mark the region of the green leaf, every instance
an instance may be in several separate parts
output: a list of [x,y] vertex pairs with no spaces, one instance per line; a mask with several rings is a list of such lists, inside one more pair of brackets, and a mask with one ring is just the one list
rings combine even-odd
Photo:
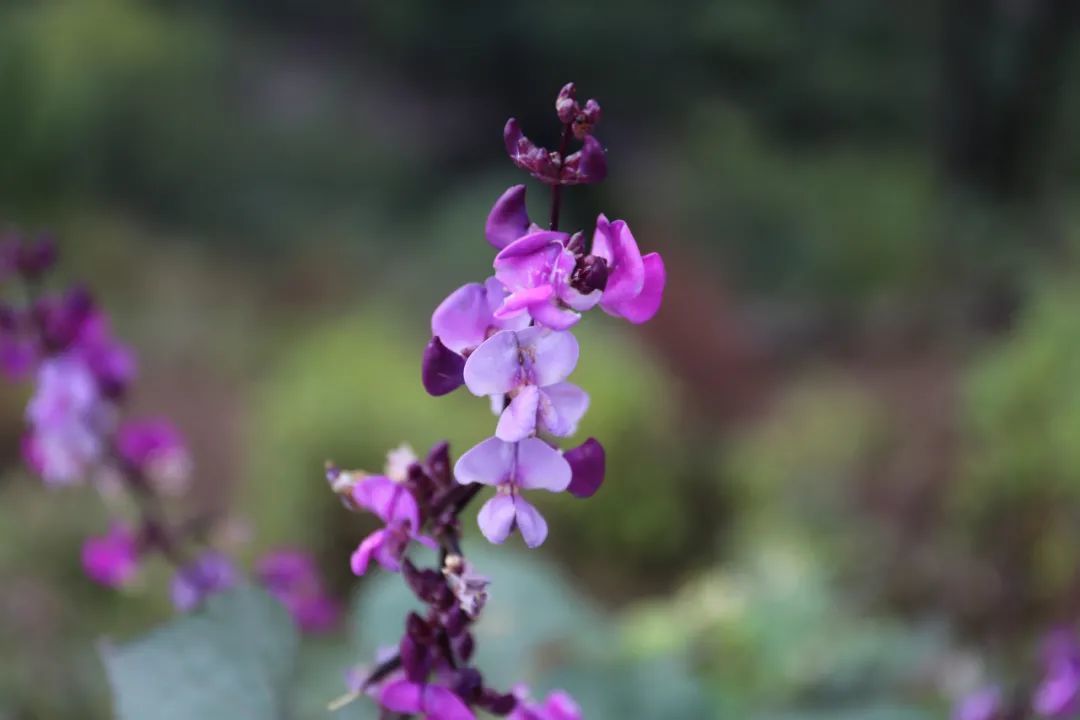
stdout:
[[265,592],[246,586],[209,598],[205,608],[158,629],[143,638],[124,645],[103,647],[102,655],[113,692],[116,715],[120,720],[271,720],[288,716],[287,708],[299,636],[285,609]]

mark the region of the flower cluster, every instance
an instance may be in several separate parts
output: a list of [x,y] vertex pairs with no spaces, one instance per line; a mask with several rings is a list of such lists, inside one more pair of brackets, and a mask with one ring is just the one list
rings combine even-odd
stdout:
[[[106,533],[85,540],[82,550],[82,566],[89,580],[114,589],[134,583],[141,567],[152,555],[163,557],[176,567],[170,587],[173,604],[180,611],[193,610],[209,595],[234,586],[241,576],[231,558],[204,544],[205,519],[191,518],[181,523],[169,522],[162,500],[183,495],[191,483],[192,463],[185,439],[173,423],[163,418],[125,419],[124,406],[137,372],[134,352],[114,337],[107,317],[87,290],[78,286],[51,293],[47,286],[58,253],[51,237],[29,239],[13,233],[0,239],[0,274],[5,300],[0,306],[0,370],[10,381],[32,380],[34,390],[26,409],[26,429],[21,448],[27,467],[47,485],[54,488],[89,484],[111,497],[119,487],[129,497],[135,518],[115,518]],[[271,592],[280,598],[304,630],[324,630],[336,621],[339,608],[324,592],[310,563],[301,569],[298,555],[293,555],[294,569],[286,573],[280,554],[267,558],[258,575]]]
[[982,687],[960,699],[953,711],[954,720],[1012,720],[1031,716],[1053,720],[1075,717],[1080,711],[1080,638],[1070,629],[1060,628],[1049,633],[1043,640],[1040,653],[1041,677],[1031,692],[1014,693],[1015,700],[1009,701],[999,686],[993,685]]
[[[462,556],[459,515],[485,485],[496,490],[479,509],[478,526],[490,543],[503,543],[516,529],[530,549],[542,545],[548,534],[547,521],[523,493],[530,490],[565,491],[582,498],[592,496],[604,481],[605,451],[594,437],[563,452],[555,440],[573,436],[590,403],[587,392],[568,380],[579,360],[579,343],[570,330],[586,311],[598,307],[610,315],[642,324],[658,312],[665,283],[665,264],[658,253],[642,254],[626,221],[599,216],[591,232],[562,233],[557,228],[562,186],[598,182],[606,175],[605,151],[591,133],[602,115],[597,101],[576,102],[574,84],[567,84],[556,98],[556,114],[563,128],[560,150],[551,152],[529,141],[512,118],[503,133],[511,161],[553,189],[549,227],[543,228],[529,220],[524,185],[511,186],[495,203],[485,224],[485,238],[496,250],[491,278],[455,289],[432,313],[432,337],[422,356],[421,380],[428,393],[440,397],[464,385],[472,394],[489,399],[497,419],[493,435],[466,451],[452,467],[447,444],[436,445],[422,461],[405,448],[392,452],[383,475],[341,470],[328,462],[327,480],[348,509],[372,513],[382,525],[359,543],[351,562],[354,573],[364,575],[374,563],[401,575],[427,610],[409,615],[398,647],[365,673],[351,675],[349,699],[370,694],[386,712],[421,715],[436,720],[470,720],[476,709],[521,720],[581,720],[580,710],[568,695],[557,691],[540,704],[529,699],[526,688],[503,694],[485,685],[479,671],[470,665],[474,644],[471,628],[487,600],[489,582]],[[440,549],[439,567],[420,570],[407,553],[414,544]],[[579,151],[568,153],[572,138],[583,143]]]

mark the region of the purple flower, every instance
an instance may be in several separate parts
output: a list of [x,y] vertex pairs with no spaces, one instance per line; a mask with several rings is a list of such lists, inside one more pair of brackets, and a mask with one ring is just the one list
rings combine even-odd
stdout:
[[342,608],[337,600],[327,595],[313,558],[307,553],[298,550],[284,549],[271,552],[261,558],[256,567],[256,574],[262,584],[286,607],[301,630],[306,633],[319,633],[329,631],[336,626],[341,616]]
[[9,380],[21,380],[26,378],[32,370],[37,359],[37,347],[32,341],[12,335],[0,335],[0,370]]
[[216,551],[211,550],[203,553],[192,562],[176,571],[171,584],[171,596],[174,607],[179,611],[185,612],[195,609],[210,595],[229,589],[237,582],[237,571],[231,560],[226,556]]
[[497,319],[507,319],[528,316],[538,323],[557,330],[568,329],[580,319],[580,312],[589,309],[601,301],[601,291],[596,289],[584,294],[575,287],[574,274],[578,261],[574,253],[567,248],[568,234],[559,232],[540,230],[526,235],[511,243],[498,253],[494,261],[495,277],[510,291],[494,314]]
[[84,571],[91,580],[109,587],[119,587],[127,583],[135,574],[138,568],[139,558],[138,540],[136,534],[127,526],[120,524],[114,524],[107,535],[89,538],[84,542],[82,550],[82,563]]
[[506,190],[498,199],[490,212],[485,225],[485,239],[496,248],[501,249],[526,234],[532,229],[540,229],[530,223],[525,203],[526,189],[524,185],[515,185]]
[[1058,630],[1047,636],[1043,646],[1044,677],[1034,693],[1033,708],[1038,715],[1049,718],[1061,718],[1075,714],[1080,708],[1080,647],[1074,634],[1066,630]]
[[102,313],[94,311],[84,319],[78,334],[76,347],[94,373],[103,392],[112,398],[121,395],[135,378],[137,367],[133,351],[113,337],[106,317]]
[[475,716],[462,699],[449,689],[436,684],[413,683],[406,679],[399,679],[383,684],[378,694],[378,702],[384,708],[394,712],[406,714],[417,714],[429,720],[475,720]]
[[504,142],[508,155],[514,164],[545,184],[554,185],[574,185],[600,182],[606,177],[607,171],[605,151],[599,142],[591,135],[584,136],[581,150],[561,158],[559,154],[538,146],[523,133],[516,119],[510,118],[504,128]]
[[530,701],[528,689],[524,686],[518,686],[515,690],[515,694],[518,698],[518,703],[514,710],[507,716],[508,720],[582,720],[583,716],[581,709],[569,694],[564,691],[558,690],[551,692],[542,704]]
[[521,496],[520,491],[536,489],[560,492],[567,488],[571,480],[571,468],[560,453],[538,438],[528,438],[517,443],[508,443],[493,437],[483,441],[460,457],[455,467],[455,477],[460,484],[478,483],[495,486],[498,492],[483,505],[479,512],[478,521],[482,533],[492,543],[502,543],[516,526],[520,530],[527,547],[534,548],[542,544],[547,536],[547,524],[538,510]]
[[1003,715],[1003,706],[1001,693],[999,688],[995,686],[987,686],[965,696],[955,706],[952,716],[952,720],[1000,720]]
[[29,402],[26,413],[30,428],[23,444],[24,457],[32,469],[51,485],[70,485],[83,479],[90,468],[99,461],[103,450],[101,432],[108,421],[93,374],[80,357],[68,354],[44,361],[39,368],[36,393]]
[[574,433],[588,406],[589,396],[578,386],[563,381],[573,370],[578,360],[579,350],[577,341],[570,332],[556,332],[536,326],[518,331],[502,331],[492,336],[471,354],[464,368],[465,383],[471,392],[478,396],[508,395],[512,400],[502,412],[496,431],[496,437],[507,442],[515,442],[534,434],[538,427],[556,436],[564,437]]
[[606,453],[601,443],[594,438],[589,438],[579,446],[564,452],[564,457],[572,469],[572,480],[567,490],[577,498],[589,498],[598,491],[604,480],[606,465]]
[[610,222],[602,213],[598,218],[592,244],[592,255],[605,260],[608,268],[606,283],[600,305],[609,314],[622,317],[636,324],[649,320],[659,309],[666,280],[666,273],[662,257],[657,253],[651,253],[643,257],[627,224],[621,220]]
[[190,478],[191,460],[182,436],[173,424],[166,420],[159,419],[126,423],[120,428],[117,438],[118,451],[123,460],[143,474],[157,487],[171,494],[178,494],[187,488]]
[[361,542],[351,559],[352,570],[357,575],[364,575],[372,558],[388,571],[399,572],[402,559],[410,542],[414,540],[428,547],[437,547],[436,543],[428,537],[419,534],[420,524],[419,509],[415,499],[406,487],[384,476],[367,476],[353,487],[353,499],[356,505],[372,512],[384,522],[385,527],[370,534]]

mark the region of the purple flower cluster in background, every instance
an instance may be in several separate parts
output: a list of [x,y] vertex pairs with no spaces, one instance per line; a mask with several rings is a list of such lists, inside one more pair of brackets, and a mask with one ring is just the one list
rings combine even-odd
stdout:
[[1039,655],[1041,674],[1033,689],[1026,691],[1020,690],[1007,697],[1000,687],[993,685],[982,687],[960,699],[954,708],[953,720],[1019,720],[1030,717],[1060,720],[1076,717],[1080,712],[1080,639],[1072,629],[1058,628],[1044,636]]
[[[82,549],[82,567],[90,580],[113,589],[131,585],[150,556],[162,557],[175,567],[170,594],[177,611],[190,611],[200,606],[206,597],[236,585],[241,575],[231,558],[205,544],[205,523],[198,518],[171,523],[161,500],[185,494],[192,477],[192,463],[186,441],[175,425],[166,419],[124,419],[124,406],[136,375],[135,353],[114,337],[107,317],[86,289],[78,287],[52,292],[47,284],[57,259],[57,246],[50,236],[31,239],[12,233],[0,239],[0,276],[5,298],[0,307],[0,370],[9,381],[32,381],[34,390],[26,408],[26,429],[21,450],[28,468],[51,488],[88,485],[104,490],[121,487],[131,502],[133,518],[114,518],[107,533],[86,539]],[[257,574],[270,591],[280,599],[304,630],[322,631],[336,623],[341,608],[324,591],[310,560],[300,572],[302,553],[291,554],[294,570],[290,580],[284,570]],[[267,567],[281,562],[279,553],[263,560]]]
[[[592,497],[604,482],[605,449],[594,437],[564,452],[555,441],[574,435],[590,403],[587,392],[568,380],[578,363],[579,343],[570,331],[586,311],[599,307],[607,314],[642,324],[659,310],[666,278],[663,260],[657,252],[643,255],[626,221],[599,216],[591,232],[561,233],[558,222],[563,186],[599,182],[607,173],[605,152],[592,133],[602,114],[598,102],[590,99],[582,106],[576,101],[574,84],[567,84],[556,97],[556,114],[563,128],[558,151],[537,147],[511,118],[503,135],[511,161],[552,188],[551,218],[546,229],[529,220],[524,185],[512,186],[499,197],[489,214],[483,234],[495,251],[492,277],[457,288],[433,311],[431,339],[422,356],[421,382],[432,396],[446,395],[463,385],[474,395],[488,399],[497,418],[493,434],[464,453],[452,468],[446,443],[434,447],[423,461],[402,450],[393,451],[383,475],[341,470],[328,462],[327,480],[349,510],[371,512],[383,525],[361,541],[350,562],[355,574],[363,575],[375,564],[401,575],[427,610],[409,614],[399,646],[365,674],[351,674],[346,701],[368,694],[388,713],[416,715],[435,720],[473,720],[475,708],[517,720],[581,720],[581,711],[566,693],[554,692],[542,702],[532,701],[523,687],[504,693],[486,686],[480,671],[470,665],[475,645],[470,628],[483,610],[490,582],[466,560],[461,550],[459,515],[486,485],[495,491],[479,509],[478,526],[489,542],[502,543],[516,530],[530,549],[543,544],[550,528],[538,509],[525,496],[526,491],[568,492],[580,498]],[[439,548],[439,566],[420,570],[407,555],[412,544]],[[570,153],[570,142],[577,140],[582,148]]]

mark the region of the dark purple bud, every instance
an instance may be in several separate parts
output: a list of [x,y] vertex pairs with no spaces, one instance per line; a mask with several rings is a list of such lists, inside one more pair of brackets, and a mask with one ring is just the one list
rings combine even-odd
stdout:
[[464,383],[463,372],[465,363],[465,359],[445,346],[438,337],[434,337],[425,348],[422,360],[422,382],[425,389],[430,395],[438,397],[450,393]]
[[509,714],[517,707],[518,699],[513,693],[499,693],[491,689],[484,688],[475,703],[488,712],[498,716],[504,716]]
[[36,242],[23,244],[19,247],[16,259],[16,265],[19,272],[28,279],[36,279],[50,269],[55,262],[57,256],[55,242],[50,236],[42,235]]
[[406,635],[423,644],[425,644],[433,638],[433,634],[431,626],[415,612],[410,612],[407,617],[406,622]]
[[402,564],[402,574],[407,584],[416,596],[423,602],[427,604],[433,604],[438,597],[440,588],[444,587],[445,583],[440,573],[434,570],[420,570],[406,557]]
[[602,113],[600,106],[595,99],[589,99],[584,108],[578,111],[573,118],[572,130],[575,137],[580,140],[584,140],[587,136],[591,135],[594,128],[600,121]]
[[452,482],[451,469],[451,462],[448,442],[444,441],[434,446],[429,452],[425,461],[425,464],[429,475],[436,485],[442,487],[450,486]]
[[461,634],[468,626],[471,621],[470,617],[459,607],[454,607],[448,612],[442,626],[450,637],[455,637]]
[[451,638],[451,645],[456,657],[462,661],[467,663],[471,658],[474,651],[474,641],[471,633],[464,633],[454,638]]
[[581,150],[567,157],[560,178],[560,183],[566,185],[598,183],[606,177],[607,171],[605,152],[599,142],[591,134],[584,138],[583,146]]
[[604,448],[595,438],[589,438],[582,444],[565,452],[564,457],[571,467],[572,477],[568,490],[574,496],[580,498],[588,498],[595,494],[603,483],[605,473],[606,459]]
[[504,143],[511,160],[520,168],[528,172],[537,179],[548,184],[560,184],[560,167],[558,153],[553,153],[536,145],[524,135],[515,119],[511,118],[507,121],[504,131]]
[[579,292],[586,295],[597,290],[605,290],[608,276],[608,266],[605,258],[591,255],[579,259],[572,274],[570,282],[571,286]]
[[464,668],[458,672],[453,688],[455,693],[468,703],[471,703],[478,699],[483,689],[483,679],[480,673],[474,668]]
[[575,100],[576,88],[573,82],[565,84],[557,96],[555,106],[559,120],[564,124],[572,123],[580,110]]
[[97,379],[103,393],[112,398],[117,398],[124,394],[136,375],[137,365],[133,352],[125,346],[116,344],[98,348],[89,355],[89,364]]
[[445,583],[441,583],[435,593],[431,604],[437,609],[441,611],[447,611],[456,605],[456,599],[452,591],[447,587]]
[[422,644],[407,633],[399,642],[399,652],[403,669],[407,677],[411,682],[420,683],[425,682],[432,668],[432,657],[427,646]]
[[566,243],[566,249],[575,255],[585,255],[585,250],[586,242],[584,234],[581,230],[574,233]]
[[488,242],[498,249],[502,249],[528,232],[530,223],[525,201],[526,189],[524,185],[515,185],[504,192],[496,202],[490,212],[485,225],[485,237]]

